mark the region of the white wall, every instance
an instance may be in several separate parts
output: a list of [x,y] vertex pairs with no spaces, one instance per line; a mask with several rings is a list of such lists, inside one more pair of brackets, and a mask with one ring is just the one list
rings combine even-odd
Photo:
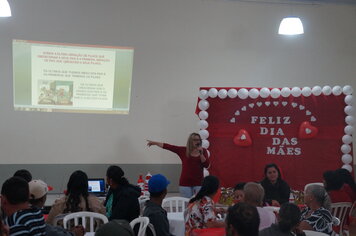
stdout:
[[[269,87],[331,85],[352,85],[356,91],[356,6],[334,5],[298,5],[250,3],[221,0],[28,0],[10,0],[14,17],[0,19],[0,164],[113,163],[143,164],[148,163],[180,163],[173,154],[155,148],[147,149],[145,139],[163,140],[172,143],[184,145],[189,133],[197,130],[198,119],[194,113],[199,86],[246,86]],[[130,115],[104,115],[27,112],[14,112],[13,107],[12,80],[12,39],[21,39],[71,43],[130,46],[135,48]],[[281,18],[291,14],[299,15],[304,22],[305,35],[296,37],[283,37],[276,34]]]

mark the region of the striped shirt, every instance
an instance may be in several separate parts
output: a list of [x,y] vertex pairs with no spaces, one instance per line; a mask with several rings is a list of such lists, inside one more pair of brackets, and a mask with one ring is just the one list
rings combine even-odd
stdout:
[[40,209],[32,208],[27,209],[21,210],[16,212],[10,216],[6,217],[5,222],[9,227],[10,231],[10,236],[37,236],[46,235],[46,230],[45,232],[46,227],[45,223],[44,218]]

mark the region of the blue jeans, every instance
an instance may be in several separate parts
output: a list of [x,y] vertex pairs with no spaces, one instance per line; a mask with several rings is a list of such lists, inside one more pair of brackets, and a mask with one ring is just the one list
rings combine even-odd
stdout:
[[192,187],[184,186],[179,186],[179,191],[181,196],[186,198],[190,198],[198,193],[201,187],[202,186],[190,186]]

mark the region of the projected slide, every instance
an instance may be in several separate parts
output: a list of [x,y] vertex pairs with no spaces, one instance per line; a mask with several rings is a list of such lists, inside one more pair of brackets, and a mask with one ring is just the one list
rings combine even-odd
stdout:
[[129,48],[89,45],[66,44],[21,40],[13,40],[13,65],[14,87],[14,110],[39,111],[52,112],[50,111],[67,112],[100,113],[109,113],[128,114],[129,109],[133,62],[133,48]]

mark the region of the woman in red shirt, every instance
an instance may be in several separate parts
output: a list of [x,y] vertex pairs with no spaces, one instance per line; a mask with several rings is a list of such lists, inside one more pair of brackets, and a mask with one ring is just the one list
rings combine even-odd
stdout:
[[203,168],[208,168],[210,164],[208,157],[207,151],[201,146],[202,142],[200,135],[197,133],[193,133],[189,135],[186,146],[177,146],[165,143],[147,140],[147,146],[151,146],[154,145],[173,152],[178,155],[182,162],[182,170],[179,182],[179,190],[182,197],[190,198],[200,190],[201,185],[203,178]]

